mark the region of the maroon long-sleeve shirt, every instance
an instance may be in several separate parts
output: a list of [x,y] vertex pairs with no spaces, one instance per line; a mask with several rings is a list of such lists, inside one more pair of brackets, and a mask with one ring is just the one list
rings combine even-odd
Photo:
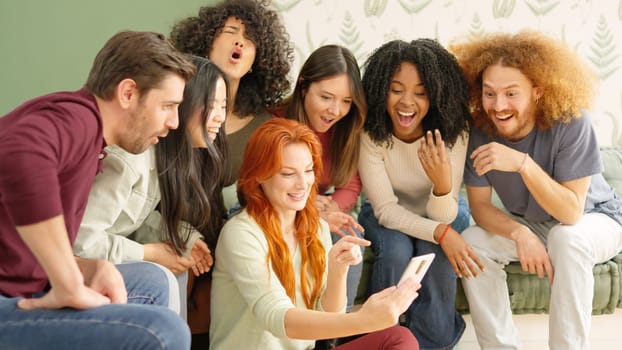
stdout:
[[75,239],[95,176],[101,169],[101,161],[105,154],[103,150],[105,143],[103,138],[101,117],[94,98],[83,89],[75,92],[61,92],[47,95],[28,101],[0,119],[0,293],[6,296],[25,296],[42,291],[47,286],[48,280],[44,271],[17,232],[16,227],[35,223],[63,214],[71,244]]

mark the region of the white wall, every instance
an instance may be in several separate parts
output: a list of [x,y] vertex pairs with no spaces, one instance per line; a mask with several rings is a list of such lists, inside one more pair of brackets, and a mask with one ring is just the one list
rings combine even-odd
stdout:
[[492,31],[514,32],[526,28],[540,30],[566,42],[588,61],[600,78],[599,94],[593,109],[594,122],[601,146],[622,144],[622,0],[604,0],[600,1],[584,0],[272,0],[273,6],[280,11],[295,48],[296,61],[292,74],[296,75],[301,64],[313,49],[324,44],[334,43],[348,47],[357,57],[361,66],[368,54],[386,41],[398,38],[408,40],[423,37],[434,38],[446,46],[453,38],[474,35]]

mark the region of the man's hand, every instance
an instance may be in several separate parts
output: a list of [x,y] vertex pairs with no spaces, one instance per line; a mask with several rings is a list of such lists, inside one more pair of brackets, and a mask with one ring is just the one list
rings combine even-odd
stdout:
[[39,298],[23,299],[18,302],[18,307],[25,310],[42,309],[59,309],[64,308],[87,309],[104,305],[110,304],[110,299],[85,286],[80,286],[71,291],[59,291],[53,287],[43,297]]
[[481,176],[492,170],[495,170],[507,172],[515,172],[519,171],[525,159],[525,153],[523,153],[495,142],[491,142],[480,146],[471,153],[470,158],[473,159],[473,165],[477,174]]
[[76,258],[72,253],[63,215],[58,216],[32,224],[16,227],[19,234],[35,256],[47,274],[51,288],[42,298],[23,299],[18,302],[18,307],[26,310],[43,308],[48,309],[71,308],[86,309],[103,305],[113,302],[122,303],[126,302],[126,295],[124,283],[120,274],[112,264],[100,261]]
[[533,274],[537,274],[539,278],[544,278],[545,272],[551,285],[553,283],[554,271],[544,244],[540,240],[530,229],[522,225],[521,227],[510,234],[510,237],[516,242],[517,254],[523,271]]
[[84,277],[84,284],[99,293],[109,298],[112,303],[117,303],[122,304],[127,303],[127,293],[122,275],[114,265],[108,261],[102,260],[75,258]]
[[213,264],[213,258],[210,250],[206,244],[202,239],[197,239],[194,243],[190,254],[193,262],[192,269],[195,276],[198,276],[209,271]]
[[99,260],[76,258],[76,261],[84,278],[84,284],[70,290],[62,290],[53,286],[47,294],[40,298],[27,299],[23,299],[18,302],[19,307],[26,310],[39,309],[58,309],[66,307],[78,309],[87,309],[111,303],[117,303],[122,304],[127,302],[127,294],[122,276],[113,264],[104,260]]
[[193,261],[189,258],[178,255],[169,243],[161,242],[157,243],[152,243],[144,244],[144,260],[154,262],[166,267],[175,274],[179,274],[189,269],[193,266]]

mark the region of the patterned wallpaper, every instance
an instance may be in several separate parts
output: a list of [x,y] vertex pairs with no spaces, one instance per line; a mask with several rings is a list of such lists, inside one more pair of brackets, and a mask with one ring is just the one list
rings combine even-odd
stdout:
[[477,36],[490,31],[514,32],[526,28],[543,31],[564,41],[580,54],[589,63],[600,78],[599,92],[592,111],[595,126],[601,146],[622,145],[622,0],[397,0],[272,0],[272,5],[281,13],[295,48],[294,76],[304,60],[314,48],[326,44],[338,44],[348,47],[362,64],[370,52],[387,40],[398,39],[410,40],[420,37],[434,38],[446,46],[453,38],[465,36]]

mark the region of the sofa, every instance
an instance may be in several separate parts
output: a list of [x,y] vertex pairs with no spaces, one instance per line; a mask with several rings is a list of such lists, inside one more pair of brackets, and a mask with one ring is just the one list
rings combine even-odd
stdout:
[[[537,313],[548,313],[550,290],[547,278],[541,279],[534,275],[524,272],[517,261],[506,266],[507,280],[512,310],[514,314]],[[622,286],[622,252],[610,260],[594,266],[594,293],[592,314],[612,314],[617,307],[622,309],[622,296],[621,292]],[[612,187],[616,189],[619,195],[622,193],[622,147],[602,147],[601,152],[604,168],[604,176]],[[364,257],[363,275],[359,285],[356,303],[362,303],[365,299],[367,287],[373,261],[373,255],[371,248],[367,248]],[[459,279],[458,281],[456,303],[456,309],[462,313],[469,313],[469,307]],[[357,215],[356,208],[353,215]]]

